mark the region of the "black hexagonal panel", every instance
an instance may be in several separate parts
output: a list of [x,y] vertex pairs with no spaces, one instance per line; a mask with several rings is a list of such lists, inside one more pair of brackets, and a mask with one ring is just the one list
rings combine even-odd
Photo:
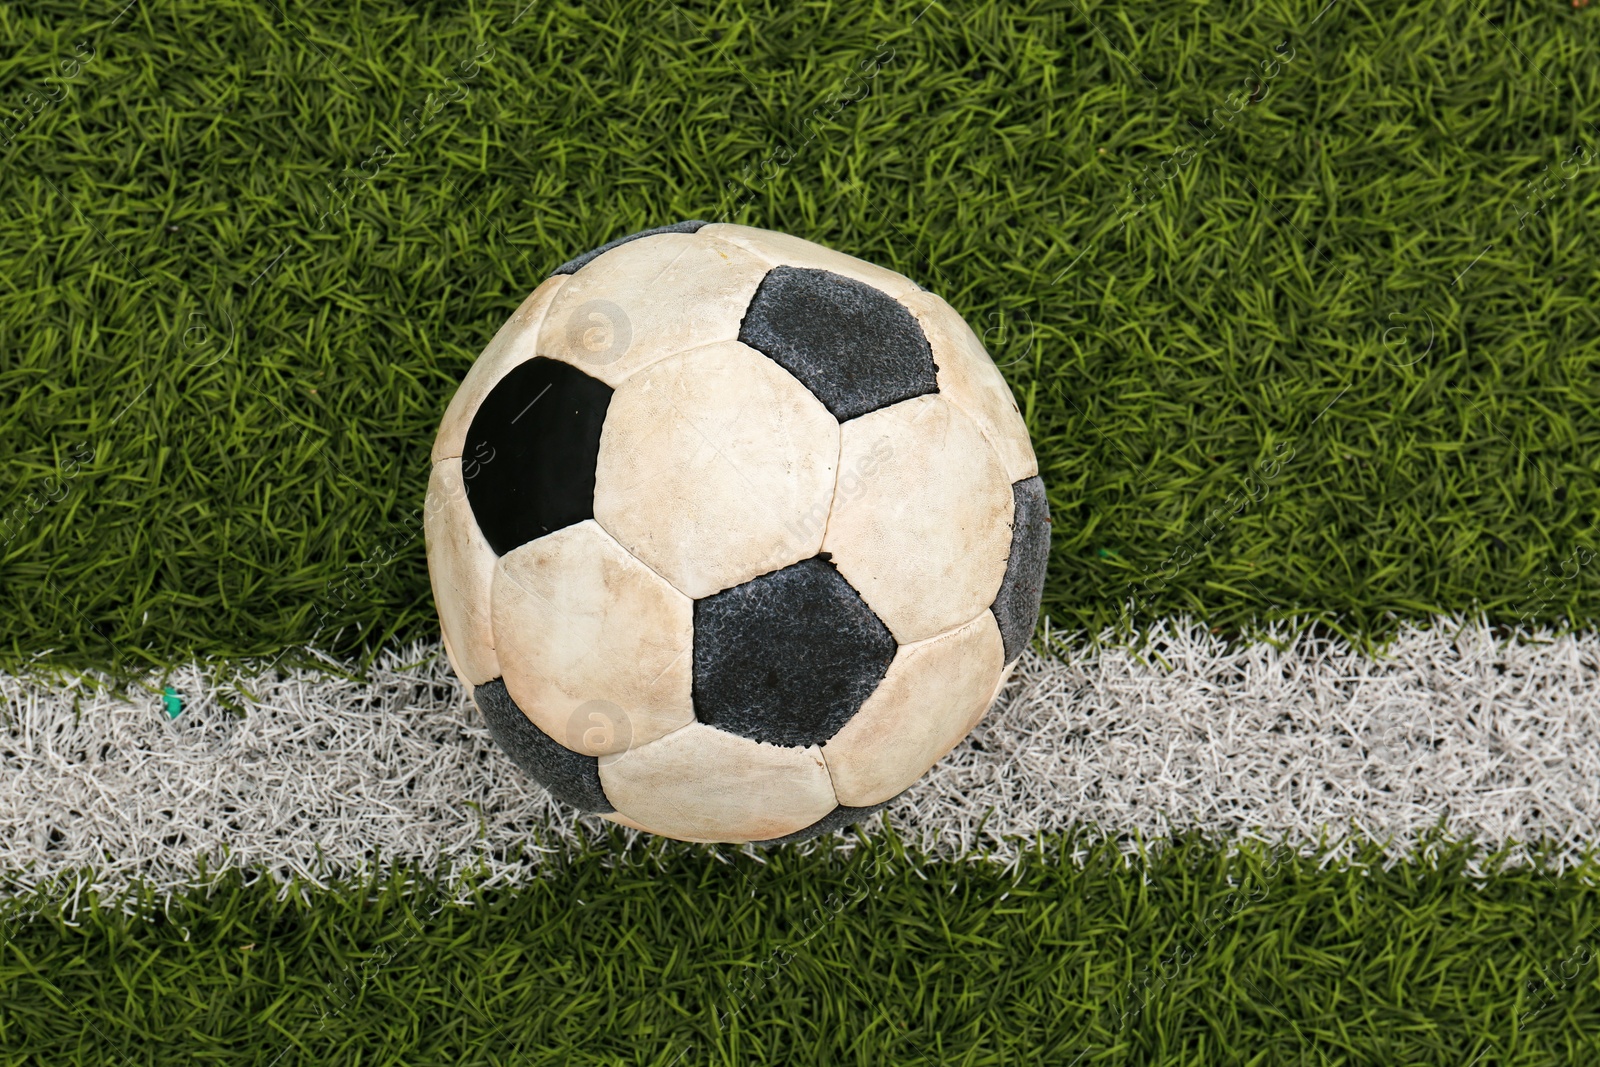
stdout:
[[598,773],[598,758],[572,751],[548,736],[521,711],[499,678],[474,688],[474,700],[484,716],[491,736],[522,770],[541,785],[556,799],[584,811],[607,814],[616,811],[605,795]]
[[881,681],[898,649],[894,637],[826,557],[816,556],[695,602],[692,698],[697,719],[712,726],[759,741],[786,746],[822,745],[852,717]]
[[746,312],[738,340],[772,358],[802,382],[842,422],[906,399],[937,392],[937,368],[919,323],[905,306],[876,288],[826,270],[782,266],[772,269],[763,279]]
[[515,367],[487,395],[469,427],[462,459],[466,495],[476,520],[491,548],[500,556],[533,539],[593,517],[593,499],[600,438],[613,389],[564,362],[539,357]]
[[1012,542],[1004,577],[997,597],[991,608],[1002,634],[1005,662],[1010,664],[1026,649],[1037,622],[1048,561],[1050,534],[1050,519],[1044,486],[1040,477],[1036,476],[1013,483],[1014,513]]
[[689,220],[642,231],[616,239],[564,263],[553,271],[552,275],[572,274],[602,254],[624,244],[641,238],[664,233],[693,233],[708,223],[702,220]]
[[829,833],[839,832],[865,820],[899,799],[898,795],[889,800],[867,807],[851,807],[840,805],[813,824],[791,834],[780,837],[750,843],[763,847],[776,846],[804,841]]

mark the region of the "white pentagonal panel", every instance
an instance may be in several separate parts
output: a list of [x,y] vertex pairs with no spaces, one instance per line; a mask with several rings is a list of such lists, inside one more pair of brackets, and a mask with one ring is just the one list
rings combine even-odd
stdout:
[[738,247],[690,234],[668,233],[633,240],[599,256],[573,274],[553,302],[538,335],[538,354],[567,362],[614,388],[640,369],[665,356],[717,342],[736,340],[745,311],[768,267],[759,257]]
[[907,294],[920,291],[914,282],[899,273],[789,234],[739,225],[718,223],[702,227],[697,234],[719,239],[746,249],[762,257],[771,266],[785,265],[799,268],[822,269],[851,278],[878,289],[897,299],[904,299]]
[[693,602],[630,555],[591,519],[526,543],[501,558],[494,575],[493,624],[505,684],[513,700],[546,734],[575,751],[598,756],[652,741],[693,721],[692,688]]
[[632,375],[612,396],[600,445],[594,497],[594,518],[633,554],[689,596],[697,599],[815,555],[821,545],[834,487],[840,427],[819,401],[793,376],[764,355],[740,343],[727,342],[668,357]]
[[686,841],[759,841],[783,836],[812,825],[838,804],[819,748],[775,746],[740,737],[701,723],[693,723],[665,737],[629,751],[599,758],[599,775],[606,795],[621,816],[653,832]]
[[969,621],[993,602],[1003,579],[1010,550],[1013,503],[1009,475],[973,420],[937,394],[909,399],[843,424],[839,469],[861,474],[854,493],[847,493],[842,478],[822,547],[840,572],[860,594],[902,645],[924,640]]
[[919,292],[902,297],[902,301],[917,319],[932,350],[940,394],[967,414],[978,424],[1004,463],[1009,481],[1014,482],[1038,475],[1038,464],[1025,423],[1008,385],[978,337],[957,311],[933,293]]
[[430,578],[449,658],[458,675],[474,687],[500,675],[491,622],[491,587],[497,558],[478,528],[465,494],[461,458],[446,458],[433,466],[425,501],[424,530]]
[[992,613],[985,611],[966,625],[924,641],[901,646],[881,683],[848,723],[821,748],[840,803],[852,807],[869,806],[890,799],[915,782],[940,758],[960,742],[988,706],[1003,670],[1003,640]]
[[550,278],[537,287],[502,326],[473,364],[448,405],[432,450],[432,462],[462,455],[472,419],[485,398],[499,381],[515,367],[535,357],[536,341],[540,327],[555,296],[568,281],[568,276],[561,275]]

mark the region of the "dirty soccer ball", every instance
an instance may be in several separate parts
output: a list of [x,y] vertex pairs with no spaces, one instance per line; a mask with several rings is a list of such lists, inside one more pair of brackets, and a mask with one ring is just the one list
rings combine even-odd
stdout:
[[795,841],[845,827],[884,807],[962,740],[990,706],[1033,633],[1042,591],[1051,521],[1029,436],[1007,385],[974,332],[946,302],[896,273],[789,235],[741,226],[690,221],[624,237],[562,265],[524,301],[476,361],[447,409],[433,449],[425,524],[430,572],[447,653],[503,750],[557,799],[627,826],[686,841]]

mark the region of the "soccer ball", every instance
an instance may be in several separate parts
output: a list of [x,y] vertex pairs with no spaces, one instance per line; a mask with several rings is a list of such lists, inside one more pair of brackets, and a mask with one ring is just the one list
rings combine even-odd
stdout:
[[1033,632],[1042,593],[1051,521],[1027,430],[1006,383],[974,333],[950,305],[899,274],[792,236],[748,227],[690,221],[623,237],[562,265],[525,300],[476,360],[446,411],[434,446],[424,522],[429,566],[446,651],[500,746],[556,799],[636,829],[689,841],[769,843],[801,839],[848,826],[895,799],[968,734],[998,694]]

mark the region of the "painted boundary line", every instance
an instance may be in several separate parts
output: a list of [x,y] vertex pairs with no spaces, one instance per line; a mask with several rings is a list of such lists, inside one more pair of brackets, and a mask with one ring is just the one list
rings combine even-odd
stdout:
[[[1153,629],[1145,663],[1123,648],[1060,648],[1058,657],[1027,653],[1008,691],[973,734],[888,812],[906,841],[947,859],[981,845],[1009,863],[1028,850],[1028,835],[1086,823],[1126,841],[1126,850],[1193,826],[1224,839],[1257,839],[1311,850],[1324,829],[1347,857],[1361,836],[1389,843],[1391,862],[1411,853],[1422,834],[1441,824],[1452,840],[1472,835],[1489,850],[1550,836],[1557,870],[1579,861],[1600,816],[1600,634],[1528,635],[1497,643],[1483,624],[1443,619],[1403,631],[1383,660],[1369,659],[1340,641],[1300,638],[1280,652],[1267,642],[1229,646],[1192,620],[1167,620]],[[101,894],[115,894],[137,878],[164,892],[192,882],[202,856],[211,871],[233,866],[281,880],[359,875],[398,862],[437,872],[483,862],[491,885],[536,877],[541,854],[510,855],[537,827],[547,848],[568,847],[606,823],[555,804],[501,755],[435,646],[387,651],[366,683],[304,670],[255,682],[247,716],[227,713],[213,672],[191,663],[166,676],[187,707],[170,721],[154,675],[149,697],[117,701],[83,683],[49,684],[0,673],[0,869],[11,892],[31,890],[93,865]]]

